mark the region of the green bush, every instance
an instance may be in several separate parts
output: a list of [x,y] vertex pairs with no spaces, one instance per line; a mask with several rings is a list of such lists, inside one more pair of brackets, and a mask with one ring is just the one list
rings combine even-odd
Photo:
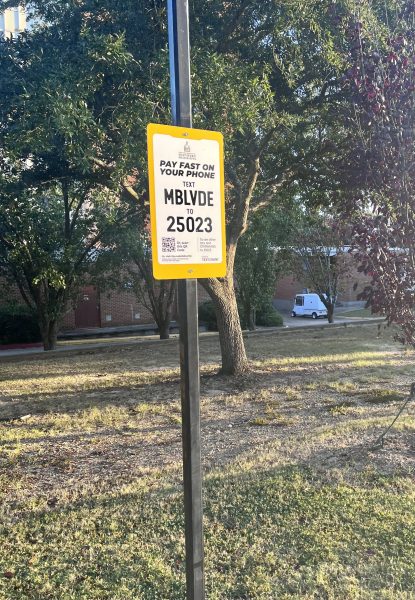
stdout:
[[199,322],[205,325],[209,331],[217,331],[218,329],[217,325],[217,321],[214,307],[212,301],[209,300],[199,305],[199,311],[198,309],[199,318]]
[[[268,327],[278,327],[283,325],[283,317],[275,309],[271,303],[265,304],[256,312],[256,325]],[[216,316],[213,304],[211,301],[207,301],[200,305],[199,306],[199,322],[205,325],[209,331],[218,331]],[[243,317],[243,312],[240,306],[238,306],[239,314],[242,328],[246,328],[248,325]]]
[[260,326],[271,327],[278,327],[283,325],[283,319],[280,313],[277,312],[271,303],[266,304],[259,309],[256,314],[256,325]]
[[37,322],[36,315],[26,307],[18,305],[7,305],[0,308],[0,344],[4,345],[6,344],[39,342],[41,338],[40,330]]

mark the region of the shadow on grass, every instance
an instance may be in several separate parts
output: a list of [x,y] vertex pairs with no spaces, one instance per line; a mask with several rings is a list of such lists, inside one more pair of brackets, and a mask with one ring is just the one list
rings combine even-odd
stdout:
[[[225,600],[313,597],[317,598],[394,597],[392,593],[411,594],[415,588],[413,561],[415,542],[413,534],[415,506],[413,482],[404,481],[397,491],[395,478],[372,478],[369,485],[329,484],[311,469],[286,467],[278,469],[241,471],[209,475],[206,479],[205,500],[206,579],[209,600]],[[18,520],[12,518],[1,532],[3,551],[0,561],[2,570],[11,573],[0,585],[4,600],[31,600],[44,598],[128,600],[184,600],[183,556],[184,552],[182,499],[179,487],[165,486],[149,492],[143,484],[137,484],[134,489],[44,510],[20,512]]]
[[[128,449],[141,447],[148,444],[144,436],[157,432],[161,435],[165,431],[181,430],[179,425],[172,424],[164,426],[158,423],[157,425],[144,427],[141,428],[130,425],[113,426],[109,424],[102,425],[102,431],[74,431],[70,433],[63,434],[58,431],[54,431],[51,435],[38,436],[30,437],[30,429],[39,430],[39,426],[33,425],[34,426],[26,425],[25,430],[29,435],[19,439],[18,442],[22,445],[60,443],[74,442],[75,443],[87,440],[95,440],[108,438],[111,433],[123,436],[118,444],[128,450]],[[140,435],[139,440],[134,444],[126,444],[126,436],[131,436],[135,434]],[[16,443],[15,439],[10,440],[0,441],[0,448],[9,446]],[[152,445],[160,444],[160,440],[158,439]],[[45,449],[45,457],[49,450]],[[38,450],[37,455],[40,455]]]
[[158,379],[157,383],[153,382],[126,382],[124,387],[119,387],[119,382],[115,385],[110,385],[72,391],[65,390],[50,393],[40,392],[33,392],[15,397],[11,396],[0,396],[2,406],[0,412],[0,420],[12,420],[28,414],[32,415],[57,414],[67,413],[71,414],[94,408],[102,409],[109,406],[129,407],[145,403],[159,403],[164,401],[179,391],[179,379],[175,376]]
[[[27,414],[38,415],[50,413],[73,413],[94,407],[103,408],[110,405],[129,406],[143,402],[162,402],[178,393],[180,382],[177,372],[167,373],[161,370],[156,372],[137,372],[137,379],[130,373],[125,379],[118,377],[114,383],[106,382],[98,376],[96,387],[92,379],[79,385],[79,389],[63,389],[51,392],[29,390],[13,398],[13,394],[1,396],[0,420],[16,419]],[[386,365],[392,368],[402,360],[400,356],[392,355],[381,361],[375,354],[360,363],[353,360],[340,363],[335,359],[322,363],[314,360],[301,365],[301,357],[287,365],[286,359],[279,361],[273,360],[272,364],[258,365],[250,372],[243,376],[236,378],[225,377],[213,372],[211,366],[203,364],[201,377],[202,391],[207,384],[217,382],[223,386],[223,393],[248,390],[253,386],[257,386],[260,377],[261,387],[265,388],[278,377],[286,377],[287,371],[317,378],[322,369],[341,370],[346,373],[353,369],[355,373],[367,369],[380,369]],[[73,373],[74,379],[77,373]]]

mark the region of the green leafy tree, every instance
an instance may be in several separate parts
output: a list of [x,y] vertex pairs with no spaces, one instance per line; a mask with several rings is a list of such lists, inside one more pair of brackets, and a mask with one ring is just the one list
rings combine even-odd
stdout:
[[341,48],[348,11],[346,4],[341,4],[339,14],[333,14],[331,2],[307,2],[288,1],[280,3],[270,2],[205,3],[205,9],[198,8],[207,19],[204,26],[208,27],[208,11],[215,15],[211,4],[220,5],[218,22],[211,15],[209,34],[213,38],[211,54],[205,51],[195,57],[195,71],[204,73],[206,77],[195,78],[195,114],[197,124],[207,127],[212,123],[224,132],[226,142],[227,239],[228,263],[227,277],[203,282],[215,305],[222,351],[222,369],[228,373],[242,372],[248,366],[238,319],[234,290],[234,271],[236,251],[240,239],[248,229],[255,215],[271,204],[282,207],[282,200],[290,190],[293,198],[300,184],[314,191],[309,198],[327,201],[325,191],[334,186],[329,165],[342,140],[336,105],[341,103],[342,95],[338,75],[342,71],[344,55]]
[[244,322],[249,329],[255,329],[256,323],[256,314],[261,307],[272,304],[277,277],[288,267],[290,260],[290,254],[286,247],[290,244],[295,220],[294,211],[288,206],[285,212],[269,209],[256,216],[246,232],[239,241],[235,262],[236,292],[240,312]]
[[0,276],[17,285],[25,302],[37,315],[45,350],[54,349],[58,330],[64,315],[76,297],[79,287],[84,281],[93,264],[102,232],[125,220],[125,213],[108,192],[104,194],[65,183],[49,188],[43,193],[37,188],[24,189],[6,186],[0,197]]
[[83,34],[72,30],[43,28],[15,42],[2,42],[0,49],[0,62],[2,74],[2,92],[0,96],[0,139],[1,143],[0,208],[0,268],[3,275],[17,284],[26,303],[36,310],[40,324],[45,350],[53,349],[61,320],[90,266],[103,235],[112,227],[123,227],[140,196],[131,184],[134,179],[130,165],[130,153],[134,147],[134,137],[123,143],[133,129],[129,119],[136,120],[132,89],[126,74],[133,69],[134,61],[124,48],[122,36],[107,38],[91,34],[87,44],[83,44]]

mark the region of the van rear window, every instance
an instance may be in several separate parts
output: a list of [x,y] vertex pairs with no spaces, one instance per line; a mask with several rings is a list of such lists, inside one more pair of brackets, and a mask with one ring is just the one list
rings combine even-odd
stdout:
[[303,306],[304,302],[304,298],[301,296],[297,296],[295,300],[295,305],[298,306]]

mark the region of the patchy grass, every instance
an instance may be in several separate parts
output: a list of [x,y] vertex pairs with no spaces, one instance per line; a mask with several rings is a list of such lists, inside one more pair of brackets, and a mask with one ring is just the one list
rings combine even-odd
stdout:
[[398,402],[403,400],[402,395],[394,390],[388,389],[381,389],[377,388],[366,392],[362,395],[365,402],[372,404],[380,404],[394,402]]
[[356,403],[351,401],[343,401],[341,402],[329,405],[327,408],[328,411],[335,415],[344,415],[354,411],[356,408]]
[[[205,523],[207,584],[208,598],[214,600],[249,598],[358,598],[362,595],[373,598],[403,598],[415,588],[413,561],[415,546],[413,531],[415,524],[413,489],[406,478],[373,477],[367,486],[325,483],[309,470],[291,467],[269,470],[250,470],[239,464],[239,470],[207,477],[205,492]],[[181,558],[183,551],[183,523],[181,499],[176,491],[162,487],[151,491],[148,486],[138,483],[119,492],[60,507],[56,505],[22,515],[19,525],[15,526],[13,538],[6,538],[3,548],[1,591],[6,598],[114,599],[139,598],[184,598],[184,582]]]
[[[414,594],[415,448],[414,409],[411,405],[388,437],[384,449],[372,450],[373,441],[392,419],[413,378],[414,355],[394,343],[390,334],[373,325],[354,329],[249,334],[246,340],[248,353],[255,358],[252,371],[241,377],[227,379],[216,374],[220,355],[216,336],[201,338],[202,377],[201,382],[202,437],[205,474],[205,527],[207,596],[209,600],[338,599],[410,599]],[[0,600],[181,600],[184,596],[184,546],[181,486],[181,436],[177,339],[162,343],[150,341],[76,353],[33,356],[0,364],[0,547]]]
[[280,411],[276,410],[276,407],[272,405],[269,405],[265,407],[263,415],[253,418],[250,422],[251,425],[256,426],[271,425],[279,427],[289,426],[296,423],[296,419],[283,414]]
[[336,381],[330,381],[325,384],[327,389],[335,391],[341,394],[351,394],[360,392],[360,386],[357,382],[353,381],[343,380]]

